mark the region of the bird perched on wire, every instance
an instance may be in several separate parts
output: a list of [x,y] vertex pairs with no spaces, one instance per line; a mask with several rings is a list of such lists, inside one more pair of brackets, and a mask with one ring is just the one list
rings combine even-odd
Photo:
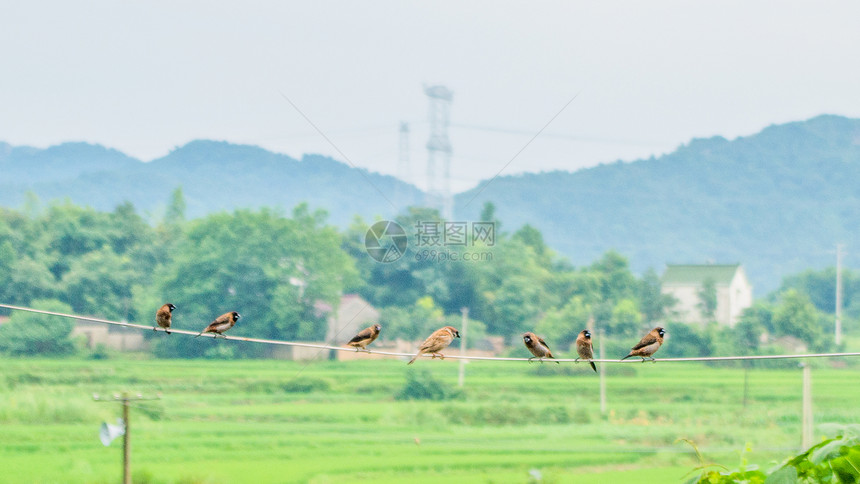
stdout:
[[576,340],[576,347],[578,356],[577,360],[582,359],[590,360],[589,362],[594,371],[597,372],[595,363],[592,361],[593,357],[593,349],[590,331],[586,329],[580,332]]
[[546,342],[534,333],[530,332],[527,332],[522,335],[525,346],[535,356],[529,359],[529,363],[535,357],[539,359],[542,363],[543,358],[554,358]]
[[226,331],[233,327],[238,319],[241,317],[239,313],[235,311],[228,312],[218,317],[203,330],[195,338],[205,333],[214,333],[221,335]]
[[623,360],[633,356],[641,357],[643,362],[647,359],[654,361],[653,355],[661,346],[664,340],[665,330],[661,327],[656,327],[640,340],[631,350],[629,354],[621,359]]
[[381,329],[381,325],[377,324],[373,324],[373,325],[362,330],[347,343],[348,346],[356,347],[356,351],[363,350],[367,351],[365,347],[379,337]]
[[427,353],[431,353],[433,358],[437,356],[444,360],[444,355],[438,352],[450,345],[454,338],[461,338],[457,329],[451,326],[445,326],[432,333],[420,346],[418,352],[407,364],[411,364],[422,354]]
[[[156,322],[159,327],[164,328],[167,334],[172,334],[169,330],[171,323],[172,315],[172,311],[176,309],[174,305],[170,303],[166,303],[159,308],[156,313]],[[152,329],[156,332],[156,327]]]

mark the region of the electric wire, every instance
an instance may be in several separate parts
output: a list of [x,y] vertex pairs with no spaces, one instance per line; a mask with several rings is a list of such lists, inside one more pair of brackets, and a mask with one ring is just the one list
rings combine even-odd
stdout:
[[[320,344],[228,335],[217,335],[213,333],[208,333],[170,328],[170,333],[191,336],[200,336],[227,340],[276,345],[314,348],[363,353],[402,358],[411,358],[415,353],[407,353],[371,350],[358,351],[351,347]],[[693,357],[654,358],[653,363],[740,361],[749,360],[767,360],[860,357],[860,352],[842,352],[840,353],[820,353],[777,355],[750,355]],[[131,328],[160,332],[165,332],[164,328],[159,327],[62,313],[4,304],[0,304],[0,308],[74,319]],[[459,355],[453,354],[444,355],[444,359],[459,360],[492,361],[533,361],[535,358],[480,356]],[[609,359],[595,359],[589,360],[570,358],[546,359],[547,362],[571,363],[592,361],[596,363],[609,364],[632,364],[645,362],[641,359],[629,359],[625,360]],[[432,358],[432,355],[425,354],[421,357]]]

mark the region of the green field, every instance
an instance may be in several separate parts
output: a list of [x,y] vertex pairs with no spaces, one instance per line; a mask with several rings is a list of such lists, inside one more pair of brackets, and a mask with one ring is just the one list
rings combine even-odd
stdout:
[[[800,450],[801,371],[797,369],[750,369],[748,403],[743,407],[743,369],[670,363],[614,365],[607,372],[608,415],[600,415],[597,376],[585,366],[472,361],[467,367],[466,385],[462,397],[443,401],[399,401],[392,397],[405,385],[407,373],[429,370],[434,378],[455,389],[458,362],[421,360],[408,368],[402,361],[316,362],[111,359],[105,360],[0,359],[0,482],[117,483],[121,474],[121,438],[105,449],[97,438],[101,421],[113,422],[120,414],[120,404],[93,402],[92,393],[108,395],[121,391],[163,396],[159,401],[136,403],[132,408],[132,465],[135,482],[169,483],[300,482],[438,483],[442,482],[535,483],[529,471],[539,471],[543,482],[677,482],[697,464],[689,447],[676,439],[693,439],[708,459],[736,468],[746,445],[753,449],[743,457],[766,468]],[[834,368],[818,361],[813,373],[815,422],[860,423],[860,369]]]

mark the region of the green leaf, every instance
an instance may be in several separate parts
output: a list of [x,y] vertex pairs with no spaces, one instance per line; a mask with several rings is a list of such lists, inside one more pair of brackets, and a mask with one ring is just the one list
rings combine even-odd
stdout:
[[700,482],[700,479],[704,477],[706,475],[703,473],[701,474],[697,474],[692,476],[682,483],[683,484],[694,484]]
[[832,439],[829,441],[825,441],[824,445],[817,447],[818,448],[813,447],[813,451],[809,453],[809,459],[812,463],[817,465],[822,463],[823,461],[832,459],[839,456],[840,450],[845,444],[842,439]]
[[788,466],[784,466],[775,472],[769,475],[765,481],[765,484],[796,484],[798,476],[795,468]]

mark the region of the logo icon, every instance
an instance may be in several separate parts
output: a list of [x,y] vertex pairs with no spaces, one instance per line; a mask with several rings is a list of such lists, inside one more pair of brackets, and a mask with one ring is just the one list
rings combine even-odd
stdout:
[[395,221],[383,221],[375,222],[368,230],[365,237],[365,247],[369,255],[375,260],[382,263],[391,263],[401,258],[405,253],[407,248],[408,238],[402,226]]

